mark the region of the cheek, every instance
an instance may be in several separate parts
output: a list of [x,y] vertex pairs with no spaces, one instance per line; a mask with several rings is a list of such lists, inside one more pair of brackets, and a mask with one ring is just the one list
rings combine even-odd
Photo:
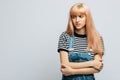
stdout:
[[84,24],[86,24],[86,20],[84,18],[83,23]]

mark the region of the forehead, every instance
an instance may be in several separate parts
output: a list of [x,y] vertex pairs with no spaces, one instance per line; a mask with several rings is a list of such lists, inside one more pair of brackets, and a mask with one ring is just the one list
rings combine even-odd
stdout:
[[86,13],[85,9],[82,7],[73,7],[72,9],[71,7],[70,14],[71,15],[85,15]]

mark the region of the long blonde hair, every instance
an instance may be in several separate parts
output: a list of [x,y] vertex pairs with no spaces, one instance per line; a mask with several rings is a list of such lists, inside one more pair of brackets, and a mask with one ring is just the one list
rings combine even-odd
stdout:
[[70,10],[70,12],[68,24],[66,31],[67,34],[72,35],[74,34],[74,26],[72,22],[71,17],[73,15],[81,13],[79,14],[85,14],[86,18],[86,26],[85,26],[87,38],[88,44],[87,49],[86,47],[87,50],[92,49],[94,53],[102,53],[103,52],[103,48],[101,47],[102,45],[99,33],[96,31],[92,17],[89,9],[85,4],[81,3],[76,3],[78,4],[73,5]]

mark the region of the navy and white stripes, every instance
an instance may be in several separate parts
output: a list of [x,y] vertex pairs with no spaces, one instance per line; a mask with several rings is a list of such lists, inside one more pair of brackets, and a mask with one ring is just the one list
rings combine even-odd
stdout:
[[[74,48],[73,52],[85,52],[86,51],[87,43],[88,45],[87,40],[87,39],[86,35],[81,35],[75,34],[74,37],[74,43],[73,48]],[[60,36],[59,38],[58,49],[58,53],[61,49],[62,50],[69,52],[69,35],[67,33],[63,32]]]

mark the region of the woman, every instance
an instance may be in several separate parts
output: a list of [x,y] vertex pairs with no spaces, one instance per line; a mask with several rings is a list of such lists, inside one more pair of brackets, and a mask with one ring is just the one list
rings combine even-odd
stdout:
[[61,71],[63,75],[62,78],[62,80],[95,80],[94,75],[94,73],[100,72],[102,70],[103,66],[102,58],[104,51],[103,39],[102,38],[98,33],[95,28],[94,25],[91,14],[89,9],[86,5],[82,3],[78,3],[78,4],[73,5],[70,10],[70,12],[68,24],[66,31],[61,34],[59,38],[58,51],[60,53]]

